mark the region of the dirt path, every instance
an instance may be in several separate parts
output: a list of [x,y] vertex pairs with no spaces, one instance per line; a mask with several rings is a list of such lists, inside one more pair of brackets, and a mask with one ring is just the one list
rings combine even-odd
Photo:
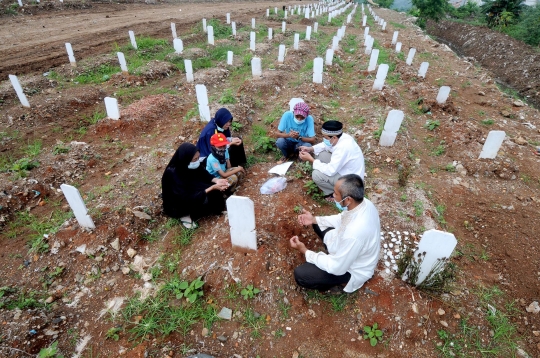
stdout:
[[137,4],[130,5],[112,4],[93,4],[91,8],[79,10],[66,10],[59,12],[44,12],[29,16],[4,17],[0,23],[0,78],[5,78],[9,74],[20,74],[36,71],[47,71],[50,67],[57,66],[68,61],[64,43],[71,42],[77,60],[110,51],[112,44],[125,41],[129,30],[133,30],[137,36],[146,35],[172,39],[170,29],[170,22],[177,22],[177,32],[179,33],[199,23],[203,17],[209,18],[216,17],[224,20],[226,12],[231,12],[232,21],[246,20],[248,14],[261,13],[268,7],[287,5],[290,2],[248,2],[240,4],[214,3],[210,6],[198,3],[153,5]]

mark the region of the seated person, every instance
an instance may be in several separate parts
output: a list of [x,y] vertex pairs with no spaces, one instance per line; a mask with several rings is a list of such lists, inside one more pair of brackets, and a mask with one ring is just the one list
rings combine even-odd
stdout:
[[232,168],[231,165],[229,155],[227,148],[228,142],[226,137],[221,133],[213,134],[210,140],[211,146],[211,154],[207,157],[206,166],[206,171],[214,177],[222,179],[226,179],[229,185],[229,191],[234,192],[239,181],[245,172],[242,166]]
[[230,129],[233,120],[233,116],[227,108],[222,108],[217,111],[215,116],[203,129],[197,143],[197,148],[200,152],[201,160],[203,161],[211,154],[211,149],[210,138],[216,133],[220,133],[224,134],[228,141],[230,155],[231,165],[235,167],[241,165],[245,165],[247,162],[242,140],[238,137],[232,137]]
[[283,115],[278,126],[276,145],[282,153],[281,163],[285,162],[290,157],[298,153],[300,146],[309,147],[315,143],[314,118],[309,113],[309,106],[303,102],[299,102],[294,105],[293,111],[286,111]]
[[[333,189],[335,184],[340,177],[347,174],[358,174],[363,181],[365,174],[365,166],[363,154],[355,139],[349,135],[343,132],[343,124],[338,121],[332,120],[324,123],[322,127],[323,143],[316,144],[315,146],[301,146],[299,156],[300,160],[310,161],[313,165],[312,179],[323,192],[327,201],[333,201],[332,196]],[[309,153],[314,153],[315,157]]]
[[167,166],[162,177],[162,188],[163,210],[165,214],[170,217],[179,219],[186,228],[191,229],[197,227],[196,221],[205,216],[219,214],[225,209],[225,201],[221,192],[229,188],[228,180],[216,178],[208,173],[204,167],[200,166],[199,153],[194,145],[190,143],[183,143],[177,150]]
[[378,211],[370,201],[364,198],[364,187],[362,179],[357,174],[350,174],[339,178],[335,185],[333,194],[336,204],[346,208],[341,214],[329,216],[315,217],[305,209],[298,217],[299,223],[304,226],[312,225],[315,232],[323,241],[328,253],[311,251],[307,249],[297,236],[290,238],[290,246],[305,255],[306,263],[295,268],[294,275],[297,284],[302,287],[324,291],[331,289],[332,293],[354,292],[373,276],[378,260],[380,245],[380,223]]

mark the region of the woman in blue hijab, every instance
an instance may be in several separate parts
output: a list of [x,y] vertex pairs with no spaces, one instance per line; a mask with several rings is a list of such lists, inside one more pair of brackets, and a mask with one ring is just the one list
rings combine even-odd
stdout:
[[231,165],[233,167],[244,166],[247,162],[242,140],[238,137],[232,137],[230,130],[230,127],[233,120],[233,117],[229,110],[225,108],[221,108],[216,112],[215,116],[204,128],[201,133],[197,144],[197,148],[200,153],[201,160],[204,160],[211,152],[210,138],[216,133],[223,133],[227,138],[229,142],[229,153]]

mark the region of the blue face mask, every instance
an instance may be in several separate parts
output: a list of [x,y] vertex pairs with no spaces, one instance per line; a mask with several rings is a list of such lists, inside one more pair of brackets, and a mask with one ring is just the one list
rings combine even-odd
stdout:
[[295,123],[299,125],[303,124],[305,122],[305,118],[304,120],[299,120],[295,118],[293,118]]
[[341,201],[337,202],[336,200],[335,204],[337,208],[341,211],[347,211],[347,206],[343,207],[340,203],[344,201],[347,197],[345,199],[344,197]]
[[200,165],[200,161],[198,160],[194,162],[190,162],[188,166],[188,169],[197,169]]
[[224,132],[224,129],[218,126],[217,125],[216,123],[217,130],[220,132]]
[[326,146],[331,147],[332,145],[329,139],[323,138],[323,142]]

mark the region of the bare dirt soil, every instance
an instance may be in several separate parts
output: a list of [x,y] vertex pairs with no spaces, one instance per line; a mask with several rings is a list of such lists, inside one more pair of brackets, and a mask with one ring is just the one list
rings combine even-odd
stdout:
[[[371,91],[375,74],[366,72],[369,56],[364,54],[359,7],[331,67],[326,65],[322,85],[313,85],[310,63],[317,56],[322,56],[338,26],[322,25],[312,41],[301,41],[299,51],[292,50],[293,32],[303,32],[312,21],[297,16],[289,18],[286,33],[280,34],[281,18],[264,16],[267,7],[301,3],[247,3],[175,4],[171,5],[98,4],[78,9],[49,6],[0,19],[1,74],[4,80],[9,72],[18,74],[32,107],[23,109],[6,79],[0,85],[0,152],[1,156],[0,191],[1,248],[0,253],[0,356],[30,357],[57,340],[62,354],[72,356],[81,337],[91,336],[82,357],[184,357],[198,352],[220,357],[437,357],[448,351],[440,332],[459,335],[464,324],[478,332],[476,343],[492,349],[500,357],[516,356],[519,348],[533,357],[540,355],[540,320],[537,311],[525,309],[539,299],[540,157],[535,152],[540,143],[540,118],[537,110],[498,89],[489,72],[426,36],[403,14],[381,8],[376,12],[389,23],[385,33],[371,21],[371,33],[393,67],[382,92]],[[295,208],[303,207],[319,215],[335,214],[337,209],[308,195],[305,186],[310,179],[309,171],[296,161],[289,171],[287,188],[275,195],[261,195],[259,191],[276,159],[276,153],[257,153],[254,146],[263,130],[273,132],[290,98],[300,96],[311,106],[318,134],[324,119],[340,119],[365,153],[367,169],[367,194],[379,211],[384,232],[409,232],[417,239],[425,230],[435,228],[452,232],[459,242],[451,261],[459,269],[451,291],[435,295],[418,290],[386,272],[383,257],[373,278],[355,294],[335,298],[306,292],[296,287],[291,270],[305,260],[287,246],[289,237],[299,234],[311,249],[322,250],[322,245],[310,229],[297,225]],[[115,61],[115,45],[128,45],[127,32],[166,39],[171,46],[170,22],[174,21],[190,56],[211,51],[200,28],[200,18],[214,16],[224,24],[226,11],[238,22],[239,36],[218,40],[224,45],[248,47],[250,18],[275,29],[275,38],[269,41],[263,28],[255,51],[263,60],[263,80],[253,80],[244,60],[250,50],[236,54],[233,67],[222,61],[196,71],[195,78],[208,87],[211,113],[225,105],[243,127],[234,130],[244,138],[252,163],[237,194],[254,200],[259,248],[256,252],[239,252],[231,247],[226,214],[203,219],[191,238],[161,213],[160,178],[179,143],[196,141],[204,124],[196,119],[194,87],[170,60],[149,60],[133,74],[115,74],[98,84],[78,84],[79,75]],[[186,323],[185,330],[131,340],[133,329],[149,318],[147,314],[113,318],[111,301],[123,297],[123,308],[137,293],[150,296],[176,273],[189,280],[204,277],[204,307],[233,309],[233,320],[202,320]],[[58,187],[64,183],[78,186],[97,228],[91,231],[80,229]],[[404,110],[406,117],[393,147],[379,147],[376,134],[390,109]],[[516,331],[508,340],[516,346],[496,350],[500,333],[487,319],[491,307],[504,313]],[[505,130],[507,136],[495,160],[477,159],[489,130]],[[363,327],[377,322],[384,332],[384,342],[373,347],[361,337]],[[390,41],[396,29],[405,53],[413,46],[418,50],[412,66],[406,66],[403,55],[395,54]],[[104,96],[117,97],[122,111],[120,121],[104,118]],[[64,42],[69,40],[74,47],[79,67],[71,69],[64,51]],[[443,106],[434,101],[441,84],[452,87],[451,96]],[[250,283],[262,291],[252,299],[244,300],[238,291]],[[277,63],[277,45],[285,43],[288,49],[284,65]],[[39,165],[25,172],[14,164],[24,158]],[[431,62],[426,79],[416,77],[420,62]],[[262,315],[255,328],[247,318],[255,313]],[[228,93],[234,97],[234,103],[218,103]],[[467,348],[468,356],[482,356],[479,349]],[[184,305],[182,300],[174,300],[169,307]],[[118,338],[106,333],[117,327]]]

